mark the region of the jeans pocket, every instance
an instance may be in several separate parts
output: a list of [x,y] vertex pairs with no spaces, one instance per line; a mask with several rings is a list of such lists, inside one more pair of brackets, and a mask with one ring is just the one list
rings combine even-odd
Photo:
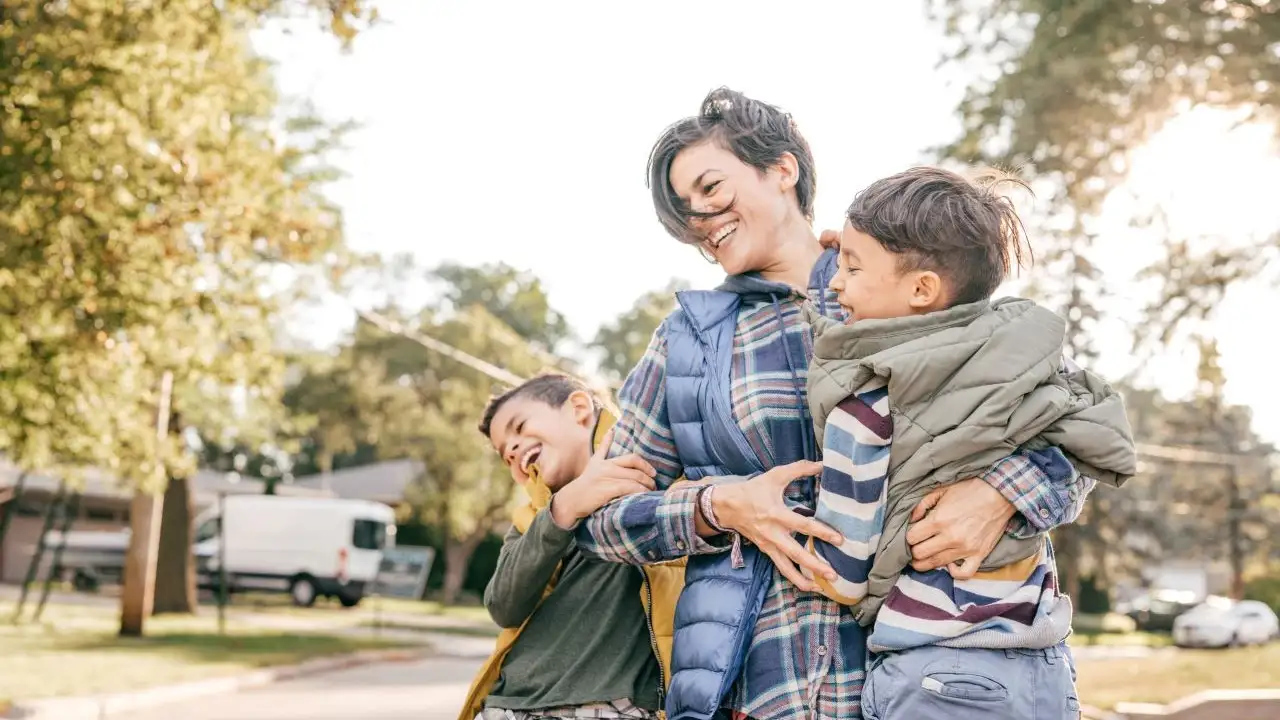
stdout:
[[937,696],[962,700],[997,703],[1009,700],[1009,690],[1001,683],[987,676],[972,673],[954,672],[934,672],[924,676],[921,681],[921,688]]

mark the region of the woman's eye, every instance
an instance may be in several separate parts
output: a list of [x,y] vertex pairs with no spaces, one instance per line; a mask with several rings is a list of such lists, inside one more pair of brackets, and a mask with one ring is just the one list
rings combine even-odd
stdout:
[[720,185],[722,181],[718,181],[709,184],[704,187],[704,194],[708,195],[713,194]]
[[522,434],[525,426],[525,421],[521,421],[521,422],[517,424],[516,429],[517,434]]

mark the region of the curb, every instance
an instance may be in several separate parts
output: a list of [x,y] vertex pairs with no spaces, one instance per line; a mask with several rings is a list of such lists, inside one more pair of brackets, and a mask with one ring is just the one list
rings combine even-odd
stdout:
[[369,664],[414,661],[434,654],[428,648],[360,652],[308,661],[299,664],[266,668],[243,674],[157,687],[128,692],[16,702],[1,717],[16,720],[99,720],[120,716],[125,713],[159,706],[187,699],[230,693],[295,678],[336,671]]

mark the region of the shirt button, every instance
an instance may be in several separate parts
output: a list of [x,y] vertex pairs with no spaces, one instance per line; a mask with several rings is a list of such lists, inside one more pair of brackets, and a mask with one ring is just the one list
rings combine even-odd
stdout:
[[646,554],[650,560],[658,560],[658,554],[655,550],[651,550]]
[[1043,518],[1049,518],[1050,514],[1049,510],[1045,508],[1041,508],[1039,511],[1040,516]]
[[686,544],[681,540],[677,540],[675,545],[678,550],[683,551],[686,549]]
[[825,656],[827,651],[826,645],[820,645],[817,649],[817,654],[820,656]]

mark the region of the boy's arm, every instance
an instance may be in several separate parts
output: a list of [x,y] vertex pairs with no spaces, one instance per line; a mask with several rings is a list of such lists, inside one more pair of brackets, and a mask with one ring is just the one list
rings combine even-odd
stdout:
[[815,514],[815,519],[842,532],[844,544],[837,546],[815,537],[809,539],[809,550],[827,561],[839,577],[833,583],[818,575],[813,578],[824,595],[844,604],[854,605],[866,595],[868,578],[883,527],[885,495],[893,427],[885,389],[881,387],[849,397],[838,405],[828,417],[825,427],[823,447],[823,467]]
[[631,495],[609,503],[586,518],[576,527],[576,540],[583,553],[601,560],[638,565],[658,563],[694,554],[724,551],[728,547],[717,547],[698,536],[696,529],[698,486],[670,486],[683,474],[666,408],[666,322],[656,331],[644,355],[629,375],[619,393],[619,416],[609,457],[633,452],[648,461],[656,470],[657,491]]
[[546,508],[536,514],[526,533],[522,535],[513,527],[504,539],[495,571],[484,593],[484,604],[494,622],[504,628],[518,628],[535,610],[557,566],[573,543],[573,533],[559,528],[552,520]]

